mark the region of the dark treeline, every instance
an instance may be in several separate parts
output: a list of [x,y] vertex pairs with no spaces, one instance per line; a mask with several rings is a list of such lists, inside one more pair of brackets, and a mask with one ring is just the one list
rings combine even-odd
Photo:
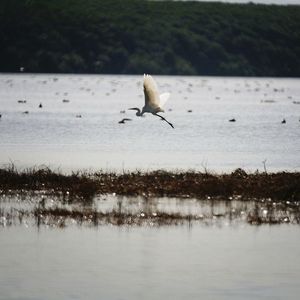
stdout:
[[136,74],[144,73],[167,74],[203,75],[270,76],[281,76],[300,77],[300,6],[285,6],[244,4],[127,0],[0,0],[0,72],[18,72],[21,66],[28,72],[99,73],[113,73]]

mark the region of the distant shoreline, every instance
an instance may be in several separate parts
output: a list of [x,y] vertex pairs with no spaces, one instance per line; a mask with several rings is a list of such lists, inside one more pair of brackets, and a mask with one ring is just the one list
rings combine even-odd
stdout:
[[240,3],[177,1],[104,0],[99,1],[89,0],[85,1],[75,0],[70,4],[67,0],[37,1],[12,1],[0,3],[2,38],[4,42],[0,50],[0,72],[11,72],[79,73],[100,74],[158,74],[214,76],[300,77],[299,22],[300,5],[269,5],[249,3]]
[[[129,76],[140,77],[143,75],[142,73],[138,74],[133,74],[127,73],[129,74],[111,73],[71,73],[41,72],[6,72],[0,71],[0,76],[5,76],[9,75],[18,76],[39,76],[37,75],[46,76],[48,75],[53,76]],[[216,78],[247,78],[252,79],[250,78],[271,79],[287,79],[296,80],[300,79],[300,76],[288,77],[290,76],[262,76],[264,75],[258,76],[254,75],[252,76],[244,75],[238,76],[240,75],[193,75],[185,74],[181,75],[175,74],[155,74],[154,72],[153,76],[168,77],[170,76],[175,77],[186,77],[193,78],[191,77]]]

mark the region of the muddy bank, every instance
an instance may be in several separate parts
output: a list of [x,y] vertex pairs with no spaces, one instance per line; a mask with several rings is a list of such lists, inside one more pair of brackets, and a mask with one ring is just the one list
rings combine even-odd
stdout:
[[86,200],[91,199],[98,194],[112,194],[130,196],[159,197],[169,197],[206,199],[212,197],[222,199],[238,198],[243,200],[269,198],[276,201],[286,200],[291,201],[298,201],[300,198],[300,172],[288,173],[289,172],[268,173],[248,173],[240,168],[229,174],[219,174],[195,172],[169,172],[160,170],[151,172],[125,172],[122,174],[99,172],[93,173],[77,172],[70,175],[65,175],[59,172],[55,172],[48,168],[43,168],[22,170],[18,170],[12,166],[4,169],[0,169],[0,193],[4,194],[17,192],[20,193],[31,191],[45,191],[49,194],[57,194],[70,199],[74,198]]

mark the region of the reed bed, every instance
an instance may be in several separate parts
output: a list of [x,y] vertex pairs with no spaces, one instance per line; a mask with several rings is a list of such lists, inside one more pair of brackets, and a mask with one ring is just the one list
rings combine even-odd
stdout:
[[211,197],[225,199],[231,199],[231,197],[237,197],[240,199],[256,199],[269,198],[275,201],[277,200],[300,201],[300,172],[258,173],[260,172],[248,173],[240,168],[229,174],[214,174],[214,173],[190,171],[186,172],[171,172],[159,170],[150,172],[125,172],[121,174],[104,172],[89,173],[83,172],[78,172],[67,175],[63,174],[59,171],[55,172],[46,167],[18,170],[13,165],[5,168],[0,169],[0,193],[4,194],[18,192],[39,191],[43,190],[49,193],[58,194],[64,197],[75,198],[85,200],[91,199],[98,194],[112,194],[128,196],[196,198],[201,199]]

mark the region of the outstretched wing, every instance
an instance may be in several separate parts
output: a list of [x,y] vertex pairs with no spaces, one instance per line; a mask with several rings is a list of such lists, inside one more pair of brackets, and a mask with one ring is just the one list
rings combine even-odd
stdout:
[[164,93],[160,95],[160,107],[162,108],[165,104],[169,98],[170,97],[170,93]]
[[157,86],[154,80],[151,75],[145,75],[144,73],[144,82],[143,82],[145,98],[145,107],[152,109],[159,107],[160,107],[160,98],[158,92]]

